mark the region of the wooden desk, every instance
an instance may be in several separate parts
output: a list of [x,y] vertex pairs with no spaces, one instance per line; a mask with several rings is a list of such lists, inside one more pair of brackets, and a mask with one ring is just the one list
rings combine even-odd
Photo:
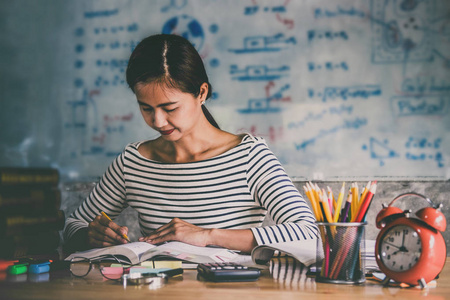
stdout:
[[[430,287],[423,290],[416,288],[386,288],[379,284],[369,281],[361,285],[344,285],[324,283],[316,283],[313,278],[306,277],[299,273],[288,273],[277,279],[278,274],[271,274],[268,269],[263,271],[263,276],[255,282],[221,283],[204,282],[197,279],[197,272],[193,270],[186,270],[182,277],[172,278],[164,285],[157,288],[150,285],[124,287],[120,282],[104,281],[96,269],[86,278],[73,278],[68,271],[60,271],[42,276],[43,282],[36,282],[39,278],[27,278],[27,276],[3,279],[0,283],[0,299],[134,299],[154,299],[171,300],[190,299],[194,300],[209,299],[219,300],[223,299],[244,300],[256,299],[260,300],[269,299],[327,299],[327,300],[376,298],[381,299],[449,299],[450,295],[450,258],[447,258],[447,263],[437,282],[437,287]],[[24,282],[13,282],[13,280],[22,281]]]

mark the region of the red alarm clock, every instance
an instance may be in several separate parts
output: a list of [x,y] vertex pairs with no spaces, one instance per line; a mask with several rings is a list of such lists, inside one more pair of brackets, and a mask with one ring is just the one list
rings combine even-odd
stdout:
[[[441,212],[442,204],[436,207],[430,199],[420,194],[410,192],[399,195],[387,206],[383,203],[383,208],[378,214],[376,220],[376,226],[381,229],[377,237],[376,242],[375,254],[377,263],[381,271],[386,274],[386,282],[392,279],[400,283],[406,283],[413,286],[420,285],[424,287],[438,275],[443,268],[446,260],[446,245],[441,232],[445,231],[446,227],[446,220],[444,214]],[[411,210],[402,211],[400,208],[392,206],[395,201],[407,196],[412,196],[424,199],[428,202],[429,206],[418,210],[416,214],[417,218],[410,217]]]

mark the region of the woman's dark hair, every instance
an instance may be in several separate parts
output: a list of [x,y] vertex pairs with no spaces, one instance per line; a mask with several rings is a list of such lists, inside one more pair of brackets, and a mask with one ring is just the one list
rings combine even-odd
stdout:
[[[190,93],[195,97],[199,96],[201,84],[208,83],[208,93],[206,99],[210,98],[212,91],[212,87],[209,82],[203,62],[197,51],[189,41],[181,36],[166,34],[159,34],[150,36],[144,39],[139,43],[131,54],[126,72],[126,78],[128,86],[134,91],[134,88],[137,83],[143,83],[158,82],[186,93]],[[203,112],[210,123],[217,128],[220,128],[204,105],[202,105]]]

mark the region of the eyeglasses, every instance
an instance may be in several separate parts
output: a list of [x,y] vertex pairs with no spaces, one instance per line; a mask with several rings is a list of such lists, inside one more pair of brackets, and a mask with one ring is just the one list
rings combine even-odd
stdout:
[[114,280],[121,280],[123,275],[127,273],[132,266],[133,265],[126,265],[122,264],[118,258],[113,255],[108,255],[110,256],[104,258],[108,261],[94,261],[88,258],[82,257],[73,257],[70,262],[70,271],[73,276],[78,277],[84,277],[88,275],[95,265],[97,266],[102,276],[107,279]]
[[112,255],[104,256],[102,261],[94,261],[88,258],[82,257],[73,257],[70,262],[70,271],[73,276],[78,277],[86,277],[96,265],[103,277],[110,280],[121,281],[124,283],[124,287],[128,282],[131,284],[138,285],[155,283],[154,286],[160,286],[167,281],[168,277],[178,275],[184,273],[181,268],[158,273],[150,273],[146,274],[134,273],[130,274],[130,270],[134,265],[123,264],[116,256]]

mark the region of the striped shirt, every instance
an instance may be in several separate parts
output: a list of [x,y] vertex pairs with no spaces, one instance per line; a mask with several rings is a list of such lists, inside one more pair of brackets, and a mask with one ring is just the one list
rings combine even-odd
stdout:
[[[264,244],[317,238],[317,230],[314,217],[309,207],[288,176],[275,156],[268,147],[262,138],[245,135],[241,142],[235,147],[215,157],[201,161],[185,163],[163,163],[145,158],[137,151],[142,142],[129,144],[122,153],[115,159],[91,193],[83,203],[66,221],[65,238],[70,239],[76,231],[88,225],[100,212],[105,211],[113,220],[125,207],[130,206],[137,211],[141,233],[145,236],[177,217],[202,228],[243,229],[250,228],[258,244]],[[261,225],[267,213],[276,224],[265,226]]]

